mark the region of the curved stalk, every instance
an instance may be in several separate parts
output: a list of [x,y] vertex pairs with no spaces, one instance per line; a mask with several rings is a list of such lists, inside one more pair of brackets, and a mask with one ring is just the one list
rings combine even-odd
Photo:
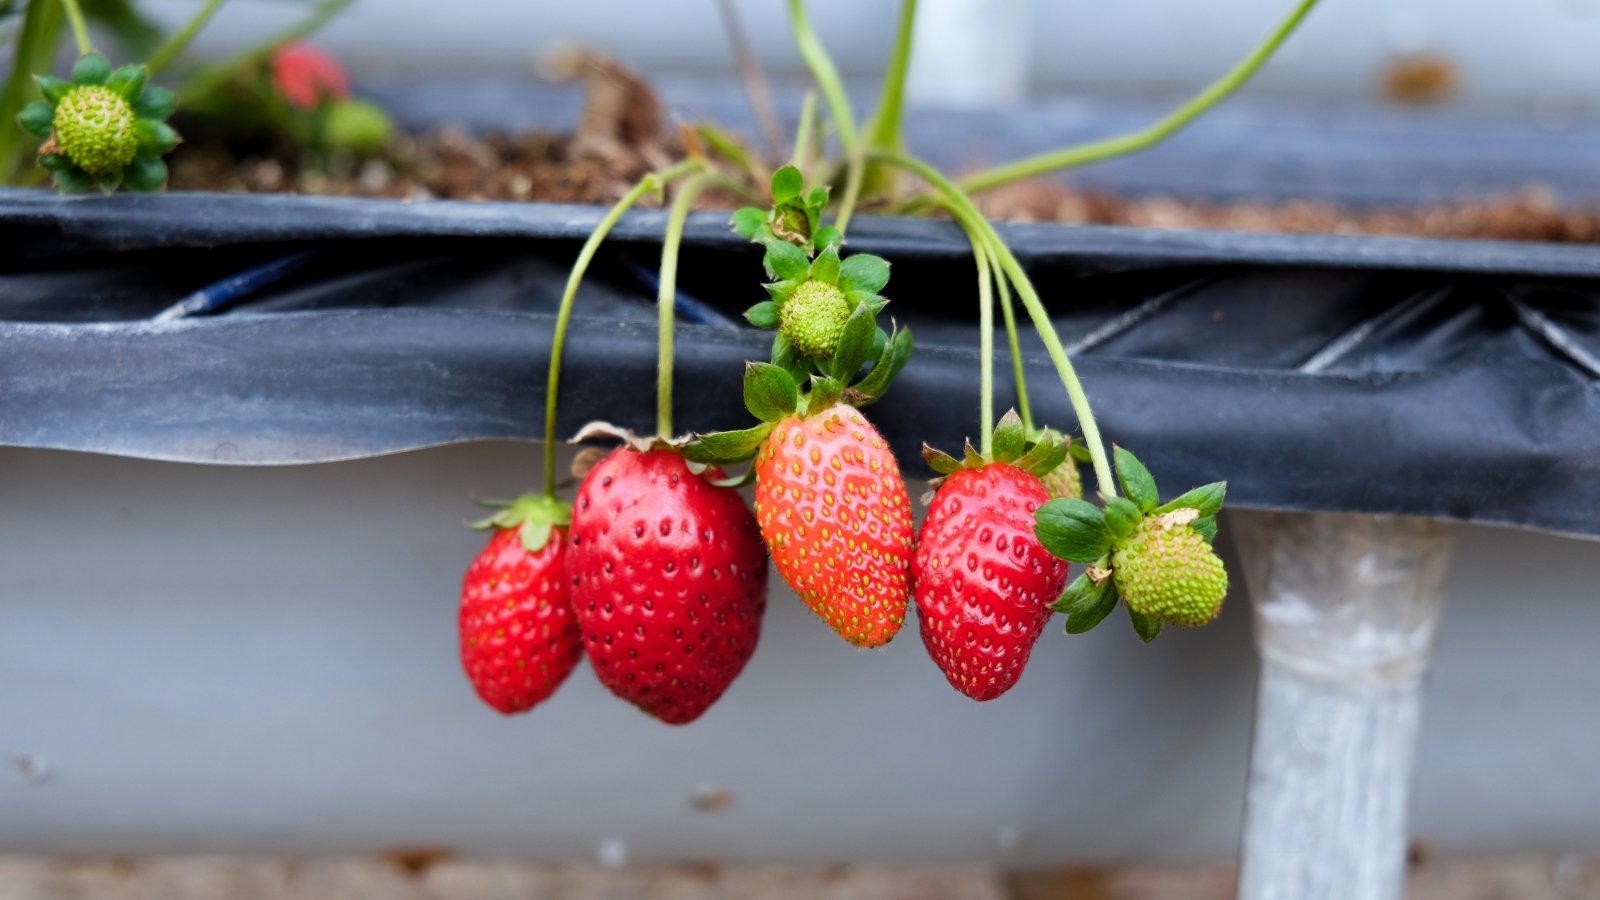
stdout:
[[791,27],[798,49],[826,102],[842,149],[847,156],[855,151],[858,138],[852,110],[836,66],[811,27],[804,8],[803,0],[789,0]]
[[1025,368],[1013,307],[1010,285],[1003,273],[996,269],[995,276],[996,287],[999,293],[1001,311],[1006,329],[1019,414],[1025,430],[1031,434],[1034,428],[1026,381]]
[[73,33],[79,56],[89,55],[93,51],[84,16],[77,0],[61,0]]
[[791,161],[801,172],[803,177],[808,178],[815,114],[816,96],[814,92],[808,91],[804,97],[798,123]]
[[861,153],[857,152],[851,155],[847,165],[846,190],[834,223],[841,235],[845,233],[852,218],[861,193],[866,170],[865,161]]
[[984,235],[988,249],[1001,269],[1012,282],[1044,343],[1077,415],[1093,465],[1100,494],[1107,497],[1116,496],[1116,486],[1093,412],[1073,366],[1037,293],[1023,268],[988,221],[984,219],[965,192],[930,165],[917,158],[898,153],[875,151],[868,155],[875,160],[898,167],[921,178],[943,195],[965,227]]
[[1047,152],[966,176],[959,181],[961,188],[974,193],[1055,171],[1078,166],[1146,149],[1166,139],[1235,92],[1262,68],[1315,6],[1319,0],[1299,0],[1291,13],[1243,60],[1223,76],[1166,116],[1146,128],[1116,137]]
[[658,350],[657,435],[663,438],[672,438],[672,403],[676,280],[679,251],[687,217],[694,200],[709,181],[703,172],[687,181],[674,199],[666,226],[658,282]]
[[987,251],[980,235],[970,234],[979,281],[980,336],[980,435],[981,453],[987,458],[992,458],[994,419],[993,380],[994,347],[993,334],[993,297],[991,287],[992,281]]
[[586,240],[569,274],[559,306],[553,334],[549,367],[547,376],[544,430],[544,475],[546,495],[554,499],[556,480],[556,426],[561,368],[565,340],[576,295],[588,267],[603,241],[626,211],[647,194],[661,191],[668,183],[702,166],[699,161],[687,161],[663,171],[646,175],[608,211]]
[[917,0],[903,0],[897,27],[895,43],[883,83],[878,107],[872,122],[868,142],[873,148],[897,150],[901,148],[900,132],[906,80],[911,56]]
[[190,19],[181,30],[170,37],[155,50],[145,64],[150,74],[154,76],[182,52],[222,6],[224,0],[206,0],[205,4]]

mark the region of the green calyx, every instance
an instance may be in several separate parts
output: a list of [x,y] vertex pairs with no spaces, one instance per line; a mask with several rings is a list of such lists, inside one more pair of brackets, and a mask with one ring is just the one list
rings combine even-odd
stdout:
[[1080,499],[1053,499],[1036,511],[1036,537],[1050,554],[1087,566],[1053,608],[1067,615],[1067,632],[1084,633],[1099,624],[1122,599],[1128,609],[1130,620],[1141,640],[1152,641],[1165,624],[1199,626],[1211,622],[1219,612],[1228,587],[1228,573],[1212,547],[1216,532],[1216,515],[1225,501],[1225,482],[1206,484],[1162,505],[1153,477],[1131,452],[1114,447],[1118,481],[1125,496],[1105,498],[1101,508]]
[[947,476],[963,468],[976,469],[995,462],[1011,464],[1043,480],[1063,465],[1068,465],[1070,441],[1051,429],[1044,429],[1030,436],[1016,410],[1012,409],[1005,414],[996,425],[991,440],[992,452],[987,455],[980,453],[967,441],[962,459],[926,445],[923,450],[924,461],[937,473]]
[[166,182],[167,170],[161,157],[172,150],[181,139],[164,121],[175,108],[172,92],[147,84],[147,70],[137,64],[112,70],[102,55],[92,52],[77,60],[70,81],[50,76],[36,77],[43,98],[28,104],[18,116],[20,126],[43,141],[37,162],[53,175],[57,187],[64,192],[81,192],[97,187],[109,193],[123,186],[140,191],[159,190]]
[[771,180],[772,206],[768,211],[752,207],[740,209],[734,214],[732,222],[734,229],[745,238],[764,245],[776,242],[785,243],[809,254],[828,247],[837,247],[842,241],[842,235],[836,228],[821,226],[821,216],[830,199],[830,190],[822,185],[806,191],[803,174],[796,166],[786,165],[775,172]]
[[474,500],[478,505],[496,511],[489,516],[471,523],[469,527],[478,530],[518,529],[520,542],[527,551],[536,552],[544,548],[554,528],[568,526],[571,522],[571,505],[543,494],[526,494],[512,501]]
[[798,285],[778,308],[780,331],[802,355],[812,359],[832,357],[853,307],[839,286],[818,280],[807,280]]

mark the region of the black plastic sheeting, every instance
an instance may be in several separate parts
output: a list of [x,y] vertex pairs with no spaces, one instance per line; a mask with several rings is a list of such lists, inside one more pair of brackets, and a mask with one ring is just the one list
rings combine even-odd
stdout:
[[[1140,453],[1169,491],[1225,478],[1235,507],[1407,514],[1600,536],[1600,248],[1390,239],[1174,232],[1012,225],[1002,229],[1034,277],[1077,361],[1107,437]],[[539,437],[553,313],[570,259],[601,212],[582,207],[179,195],[61,200],[30,191],[0,194],[0,444],[218,464],[284,464],[348,459],[458,441]],[[964,237],[946,222],[862,219],[852,230],[851,250],[881,253],[895,263],[890,312],[918,335],[918,352],[886,399],[869,410],[914,474],[922,441],[953,448],[977,428],[975,276]],[[562,434],[595,417],[646,430],[654,425],[654,284],[662,214],[649,211],[628,216],[597,260],[575,316],[563,383]],[[741,362],[765,357],[770,335],[743,325],[737,313],[761,297],[759,253],[727,231],[723,215],[692,217],[680,284],[710,324],[679,324],[677,397],[680,429],[742,428]],[[203,286],[310,249],[299,268],[219,314],[159,323],[150,318]],[[1073,422],[1062,388],[1036,340],[1028,337],[1028,371],[1039,421]],[[1012,389],[1002,353],[997,384]]]

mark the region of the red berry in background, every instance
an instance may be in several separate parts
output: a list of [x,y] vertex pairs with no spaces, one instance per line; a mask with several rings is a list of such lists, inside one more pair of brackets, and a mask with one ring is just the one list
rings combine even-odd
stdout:
[[977,469],[962,469],[947,477],[936,493],[920,530],[912,574],[922,639],[931,657],[958,691],[978,701],[994,699],[1010,689],[1020,677],[1033,648],[1053,613],[1052,606],[1067,584],[1068,564],[1046,552],[1034,537],[1034,512],[1050,498],[1040,479],[1010,464],[992,463]]
[[270,65],[272,83],[290,104],[306,110],[316,110],[325,100],[336,100],[348,98],[351,92],[349,79],[342,65],[331,55],[308,44],[296,42],[284,45],[274,52]]
[[725,692],[755,651],[766,606],[767,558],[755,520],[737,492],[706,480],[720,475],[714,468],[698,475],[679,453],[662,449],[641,451],[625,448],[607,454],[587,473],[575,497],[567,567],[573,608],[583,631],[583,646],[598,677],[612,692],[669,725],[695,721]]
[[913,523],[908,494],[897,463],[883,438],[857,409],[841,403],[804,418],[791,416],[779,421],[756,454],[756,508],[761,530],[780,574],[814,613],[851,644],[873,648],[890,642],[903,624],[909,600],[908,568],[913,554]]
[[497,528],[488,544],[471,563],[463,580],[459,618],[460,652],[465,673],[483,702],[506,715],[526,712],[550,696],[570,674],[581,657],[580,631],[569,604],[565,572],[566,528],[552,526],[539,549],[531,551],[525,544],[521,525]]

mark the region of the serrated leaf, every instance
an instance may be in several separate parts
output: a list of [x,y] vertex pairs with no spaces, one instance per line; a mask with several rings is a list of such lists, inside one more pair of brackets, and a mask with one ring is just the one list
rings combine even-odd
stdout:
[[50,75],[37,75],[35,80],[43,98],[53,106],[59,103],[66,93],[72,89],[74,85],[69,81]]
[[819,250],[831,247],[837,248],[843,244],[843,234],[835,226],[824,226],[814,231],[813,246]]
[[804,251],[790,243],[779,241],[768,243],[764,261],[767,268],[774,277],[789,281],[798,281],[806,278],[811,262]]
[[1055,611],[1069,615],[1078,614],[1094,607],[1101,601],[1103,593],[1111,590],[1111,584],[1109,580],[1098,584],[1091,580],[1087,574],[1081,574],[1071,582],[1061,596],[1052,606]]
[[163,120],[172,115],[176,108],[176,97],[173,92],[160,86],[147,84],[133,105],[136,115],[141,119]]
[[143,88],[149,72],[143,65],[126,65],[118,68],[110,73],[106,81],[106,86],[111,90],[131,103],[136,99]]
[[1191,523],[1189,527],[1194,531],[1199,534],[1208,542],[1214,542],[1217,532],[1217,519],[1213,516],[1205,516]]
[[942,475],[950,475],[962,468],[961,462],[949,454],[925,444],[922,453],[924,460],[932,470]]
[[53,126],[54,110],[46,100],[35,100],[26,105],[18,116],[18,121],[22,128],[32,135],[39,138],[48,138],[52,132]]
[[1042,546],[1055,557],[1083,564],[1094,562],[1107,553],[1111,547],[1112,536],[1101,511],[1090,503],[1077,499],[1056,499],[1043,504],[1035,513],[1035,533]]
[[749,362],[746,367],[743,385],[744,398],[747,409],[759,419],[765,422],[776,422],[794,413],[798,404],[798,386],[792,376],[781,366],[768,363]]
[[1129,607],[1128,610],[1131,623],[1135,632],[1144,643],[1151,643],[1160,633],[1164,624],[1160,621],[1143,615]]
[[910,329],[898,329],[892,333],[877,362],[865,377],[854,387],[867,398],[862,405],[873,402],[882,397],[911,356],[914,350],[914,341]]
[[1159,514],[1185,508],[1192,508],[1198,510],[1201,517],[1213,516],[1223,507],[1226,491],[1226,482],[1214,482],[1191,490],[1157,508],[1155,512]]
[[745,319],[758,328],[774,328],[778,326],[779,320],[777,306],[773,301],[764,301],[754,305],[745,311],[744,315]]
[[807,410],[812,413],[826,409],[837,403],[842,395],[845,385],[836,379],[815,374],[812,378]]
[[1130,452],[1120,447],[1114,447],[1114,454],[1117,478],[1128,498],[1138,505],[1142,512],[1150,512],[1159,505],[1159,496],[1155,481],[1144,465]]
[[830,247],[819,253],[811,264],[808,274],[810,279],[830,284],[836,284],[839,278],[841,264],[836,250]]
[[152,192],[160,190],[166,183],[168,172],[165,162],[158,157],[144,157],[135,159],[124,172],[124,186],[130,190],[141,192]]
[[711,464],[723,464],[741,461],[754,455],[774,427],[769,423],[762,423],[751,428],[732,431],[698,434],[681,449],[684,455],[689,461]]
[[[1085,609],[1069,615],[1066,624],[1066,633],[1071,634],[1082,634],[1091,630],[1103,621],[1117,605],[1117,595],[1114,590],[1104,589],[1094,604]],[[1101,587],[1109,588],[1109,582]]]
[[734,231],[748,240],[754,240],[767,220],[767,212],[754,207],[746,207],[735,211],[731,219],[731,224]]
[[858,306],[844,325],[834,354],[827,367],[829,374],[846,383],[852,379],[869,356],[876,327],[875,318],[866,306]]
[[875,255],[861,253],[852,255],[844,260],[841,267],[842,276],[850,282],[850,289],[876,293],[883,290],[890,278],[890,267],[887,261]]
[[786,165],[774,172],[771,181],[771,190],[774,206],[797,199],[804,189],[804,178],[799,169],[792,165]]
[[81,85],[100,85],[105,84],[112,71],[109,63],[103,55],[97,52],[91,52],[78,58],[71,71],[71,80],[75,83]]
[[1103,515],[1107,525],[1113,536],[1119,539],[1124,538],[1131,534],[1143,518],[1141,511],[1133,501],[1123,497],[1112,497],[1105,500]]
[[1003,462],[1013,462],[1024,454],[1026,447],[1026,431],[1016,411],[1012,409],[1004,415],[994,429],[992,440],[994,459]]

